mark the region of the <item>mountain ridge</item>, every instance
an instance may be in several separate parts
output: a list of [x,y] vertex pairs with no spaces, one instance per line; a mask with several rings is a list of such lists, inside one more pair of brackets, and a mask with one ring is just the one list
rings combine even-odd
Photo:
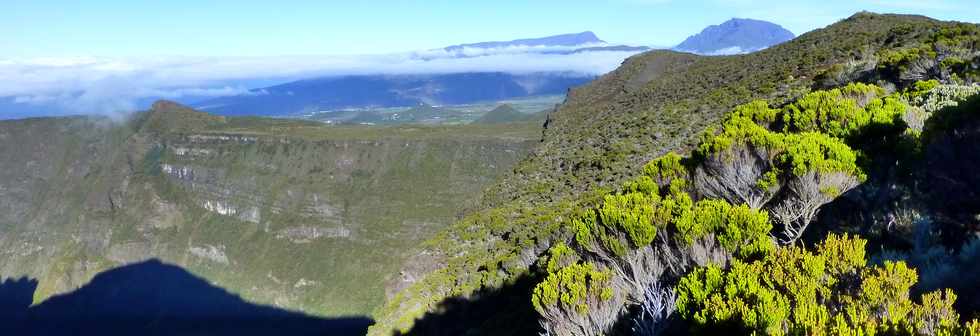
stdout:
[[720,24],[708,26],[700,32],[687,38],[681,43],[674,47],[675,50],[693,52],[701,54],[717,55],[742,53],[756,51],[793,39],[796,35],[777,24],[761,20],[738,18],[733,18]]
[[572,73],[542,73],[518,75],[499,72],[475,72],[469,73],[402,75],[368,75],[313,78],[255,90],[250,94],[217,98],[193,104],[202,110],[222,115],[293,115],[328,110],[348,108],[416,106],[420,104],[435,105],[458,104],[500,100],[537,95],[563,94],[571,87],[591,81],[595,76]]
[[[531,276],[542,282],[550,247],[560,250],[560,242],[576,244],[576,233],[567,225],[584,210],[603,203],[605,193],[630,187],[623,184],[640,174],[666,169],[647,163],[670,152],[687,153],[694,149],[704,131],[721,122],[724,115],[739,105],[762,99],[773,106],[782,106],[815,89],[841,86],[854,81],[877,83],[900,90],[913,86],[916,80],[943,73],[943,65],[926,52],[921,55],[926,68],[909,67],[903,57],[884,57],[907,50],[930,49],[931,38],[949,33],[968,44],[978,26],[939,21],[919,16],[859,13],[844,20],[755,53],[721,57],[709,57],[674,51],[656,50],[630,57],[620,68],[570,92],[565,103],[548,116],[543,140],[516,169],[484,193],[483,207],[427,243],[429,254],[412,259],[420,263],[444,265],[419,278],[393,297],[373,315],[378,322],[369,332],[372,336],[395,332],[410,333],[415,322],[446,315],[442,311],[460,300],[488,295],[514,298],[510,306],[495,308],[502,313],[483,316],[467,315],[465,306],[457,310],[468,323],[455,327],[492,329],[500,322],[520,319],[509,312],[542,312],[540,305],[533,307],[526,300],[532,295],[527,287],[514,285]],[[976,82],[980,75],[958,67],[962,77]],[[534,332],[540,326],[511,327],[511,333]],[[967,48],[956,53],[965,56],[977,51]]]
[[537,38],[530,38],[518,39],[507,41],[493,41],[462,44],[445,47],[444,49],[448,51],[459,51],[465,48],[480,48],[485,49],[502,48],[524,46],[530,47],[541,46],[576,46],[592,44],[602,44],[606,43],[590,30],[578,33],[573,33],[554,35]]
[[548,110],[536,113],[522,113],[509,104],[501,104],[485,114],[473,122],[475,124],[495,124],[528,121],[535,121],[539,120],[544,122]]
[[0,277],[29,276],[38,280],[33,302],[77,288],[101,271],[151,258],[176,264],[248,300],[318,315],[366,314],[383,300],[385,284],[395,279],[400,260],[420,240],[452,221],[457,213],[474,203],[479,191],[515,162],[540,136],[538,125],[407,126],[393,127],[330,126],[315,121],[210,115],[173,102],[162,101],[122,122],[102,117],[47,117],[0,122],[0,138],[8,145],[0,146],[0,256]]

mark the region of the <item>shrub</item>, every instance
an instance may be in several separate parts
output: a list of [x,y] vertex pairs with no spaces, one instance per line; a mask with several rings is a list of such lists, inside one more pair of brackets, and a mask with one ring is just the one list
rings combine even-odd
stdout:
[[904,104],[891,97],[882,98],[885,94],[884,89],[877,86],[858,83],[853,83],[844,87],[825,91],[817,91],[807,94],[783,109],[781,118],[785,132],[820,132],[832,137],[844,139],[853,135],[859,130],[872,124],[881,125],[893,125],[904,113]]
[[933,113],[948,107],[952,107],[956,106],[962,101],[969,97],[980,93],[980,86],[976,85],[940,85],[929,90],[922,92],[910,97],[910,103],[914,105],[922,108],[929,113]]
[[687,169],[683,164],[680,156],[672,152],[670,152],[646,164],[643,169],[644,176],[650,177],[656,181],[659,186],[668,186],[675,180],[687,178]]
[[747,257],[767,252],[773,248],[772,242],[768,234],[772,228],[766,212],[752,209],[745,205],[734,206],[723,200],[703,200],[696,203],[690,211],[675,219],[675,226],[679,239],[689,244],[710,234],[714,235],[722,247],[738,256]]
[[651,244],[656,235],[657,229],[653,224],[654,206],[659,202],[659,197],[654,197],[647,194],[634,192],[623,194],[606,196],[602,206],[598,211],[600,221],[608,230],[622,231],[634,248]]
[[[904,104],[893,98],[877,98],[885,92],[877,86],[853,84],[846,87],[829,91],[819,91],[807,95],[782,110],[781,117],[764,102],[758,101],[736,108],[723,123],[720,130],[713,130],[706,134],[695,152],[694,187],[697,193],[709,198],[719,198],[735,204],[744,203],[754,209],[767,208],[783,227],[781,241],[788,244],[795,242],[816,215],[819,208],[864,180],[864,174],[857,164],[859,153],[847,144],[844,139],[860,133],[871,126],[893,126],[904,114]],[[781,132],[771,130],[776,124],[765,122],[779,119],[784,125]]]
[[918,81],[914,83],[911,87],[907,88],[903,95],[907,100],[913,101],[921,98],[940,85],[940,81],[933,79],[932,80]]
[[557,272],[561,269],[576,263],[581,259],[576,252],[567,245],[563,243],[557,243],[548,250],[548,253],[544,259],[544,269],[549,273]]
[[546,332],[557,335],[604,335],[606,330],[616,321],[622,308],[622,302],[615,299],[615,294],[611,285],[612,275],[610,271],[599,267],[592,263],[575,263],[562,268],[550,274],[533,289],[532,302],[534,307],[543,318],[541,323]]
[[910,300],[909,289],[917,281],[917,273],[903,262],[887,262],[882,266],[869,266],[865,258],[865,240],[831,234],[818,246],[815,253],[794,246],[780,248],[754,262],[733,261],[728,270],[714,265],[695,269],[682,279],[677,287],[677,311],[682,318],[691,322],[695,332],[711,332],[733,327],[748,333],[779,335],[861,334],[868,335],[879,333],[910,334],[949,334],[966,330],[958,321],[958,315],[952,308],[956,296],[950,291],[935,292],[924,295],[920,304]]
[[659,202],[659,196],[636,192],[606,196],[601,206],[593,210],[588,210],[581,216],[572,220],[572,226],[576,234],[575,239],[581,247],[598,254],[604,255],[608,252],[607,258],[626,255],[627,250],[649,245],[656,236],[657,229],[654,225],[655,208]]

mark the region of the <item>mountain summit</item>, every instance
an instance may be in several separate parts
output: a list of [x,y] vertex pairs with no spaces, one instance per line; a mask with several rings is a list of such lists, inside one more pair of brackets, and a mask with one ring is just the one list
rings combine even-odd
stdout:
[[706,28],[699,33],[689,37],[673,49],[677,50],[712,55],[735,54],[756,51],[793,39],[795,35],[779,25],[766,21],[747,19],[733,18],[719,25],[713,25]]
[[508,41],[497,41],[455,45],[444,48],[448,51],[458,51],[464,48],[480,48],[485,49],[521,46],[576,46],[592,44],[602,44],[606,42],[601,40],[591,30],[579,33],[556,35],[538,38],[519,39]]

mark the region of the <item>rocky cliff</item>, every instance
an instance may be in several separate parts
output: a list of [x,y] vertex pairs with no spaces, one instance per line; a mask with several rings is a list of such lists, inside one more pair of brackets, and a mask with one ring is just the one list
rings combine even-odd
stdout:
[[519,160],[540,135],[537,124],[497,129],[489,126],[362,128],[329,127],[302,121],[217,117],[162,101],[123,124],[95,117],[24,119],[0,124],[0,277],[26,276],[40,280],[34,301],[81,286],[100,271],[155,257],[181,266],[252,301],[320,314],[365,314],[384,299],[384,285],[400,281],[397,268],[418,242],[452,222],[480,191]]

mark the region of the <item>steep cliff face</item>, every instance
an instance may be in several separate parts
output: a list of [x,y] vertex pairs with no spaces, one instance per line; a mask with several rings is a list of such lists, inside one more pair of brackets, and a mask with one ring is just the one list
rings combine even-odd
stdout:
[[491,127],[462,127],[338,128],[297,121],[254,119],[227,119],[201,113],[170,103],[161,103],[124,125],[97,118],[32,119],[0,123],[0,233],[0,276],[9,277],[30,276],[40,281],[35,301],[82,285],[99,272],[115,266],[155,257],[184,267],[250,300],[318,314],[365,314],[384,299],[384,284],[398,282],[397,268],[418,242],[452,222],[482,188],[508,169],[532,146],[539,131],[531,124],[496,129]]

